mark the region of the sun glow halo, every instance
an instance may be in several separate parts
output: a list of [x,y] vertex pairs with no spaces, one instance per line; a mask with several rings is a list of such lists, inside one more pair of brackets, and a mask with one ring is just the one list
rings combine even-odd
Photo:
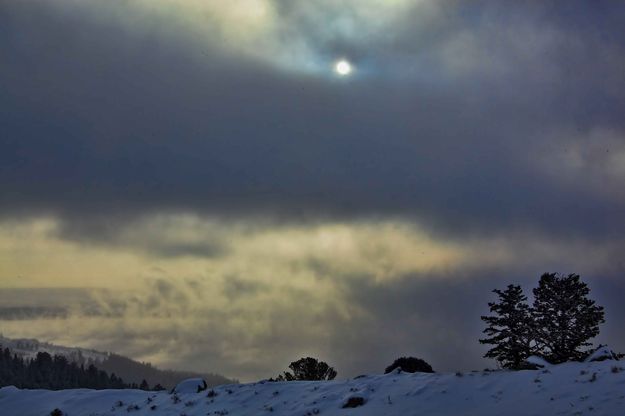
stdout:
[[336,63],[334,67],[335,72],[339,75],[341,76],[345,76],[349,75],[352,71],[352,65],[346,60],[342,59],[337,62]]

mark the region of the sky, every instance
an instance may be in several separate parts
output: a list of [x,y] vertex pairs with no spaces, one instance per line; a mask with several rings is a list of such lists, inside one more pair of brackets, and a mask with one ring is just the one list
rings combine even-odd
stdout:
[[[493,289],[521,283],[529,295],[543,272],[578,273],[591,287],[591,297],[606,308],[606,323],[598,340],[624,352],[625,236],[625,3],[609,1],[304,0],[0,0],[0,332],[9,337],[32,337],[61,344],[113,351],[163,367],[218,372],[247,382],[277,375],[299,356],[317,356],[337,368],[339,378],[380,372],[400,355],[421,356],[439,371],[479,369],[496,364],[481,358],[487,348],[478,344]],[[335,70],[339,61],[350,63],[351,73],[343,75]]]

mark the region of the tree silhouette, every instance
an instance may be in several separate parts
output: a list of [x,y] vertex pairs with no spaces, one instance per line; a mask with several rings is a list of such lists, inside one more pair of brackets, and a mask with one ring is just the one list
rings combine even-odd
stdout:
[[595,301],[587,297],[590,291],[586,283],[582,282],[578,274],[571,274],[564,276],[554,273],[546,273],[541,276],[538,287],[533,290],[535,298],[532,313],[536,328],[536,341],[544,357],[553,363],[561,363],[566,361],[583,359],[589,352],[580,349],[592,345],[588,340],[599,334],[599,324],[605,322],[603,307],[595,305]]
[[287,380],[285,381],[308,380],[316,381],[323,380],[332,380],[336,377],[337,373],[334,369],[324,362],[311,357],[305,357],[291,363],[289,367],[294,373],[286,372],[282,375],[278,376],[277,380],[280,381]]
[[403,371],[411,373],[419,372],[430,373],[434,373],[434,371],[428,363],[422,359],[414,357],[401,357],[396,359],[392,364],[385,369],[385,375],[391,372],[397,368],[399,368]]
[[482,316],[481,319],[488,325],[484,332],[487,337],[479,340],[481,344],[495,345],[483,357],[496,359],[503,368],[516,369],[521,368],[523,363],[532,353],[531,345],[534,325],[527,300],[520,286],[511,284],[503,291],[496,289],[492,291],[499,296],[499,302],[492,302],[488,304],[492,316]]

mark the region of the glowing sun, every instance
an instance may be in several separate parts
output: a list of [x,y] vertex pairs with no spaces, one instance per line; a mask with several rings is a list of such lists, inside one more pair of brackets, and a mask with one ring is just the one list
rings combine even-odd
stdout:
[[337,74],[341,76],[345,76],[349,75],[352,71],[352,66],[348,61],[343,59],[336,62],[334,66],[334,69]]

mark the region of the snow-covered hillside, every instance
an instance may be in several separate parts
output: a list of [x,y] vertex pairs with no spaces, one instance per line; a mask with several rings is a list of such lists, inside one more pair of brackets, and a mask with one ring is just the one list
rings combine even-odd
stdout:
[[[583,363],[567,363],[538,370],[479,372],[449,374],[399,373],[365,376],[345,381],[317,382],[263,382],[224,386],[195,393],[148,392],[132,390],[69,390],[63,391],[21,390],[11,387],[0,388],[0,408],[4,416],[47,416],[56,407],[69,416],[135,415],[171,416],[240,415],[261,415],[266,414],[295,416],[324,415],[522,415],[623,415],[625,411],[625,363],[611,360]],[[358,405],[353,408],[343,408],[347,404]]]
[[8,348],[14,353],[25,358],[34,358],[38,352],[46,352],[53,356],[58,355],[64,356],[69,360],[80,364],[87,363],[99,363],[104,361],[109,358],[109,353],[106,353],[93,350],[75,347],[67,347],[39,341],[36,339],[11,339],[0,335],[0,345],[4,348]]

